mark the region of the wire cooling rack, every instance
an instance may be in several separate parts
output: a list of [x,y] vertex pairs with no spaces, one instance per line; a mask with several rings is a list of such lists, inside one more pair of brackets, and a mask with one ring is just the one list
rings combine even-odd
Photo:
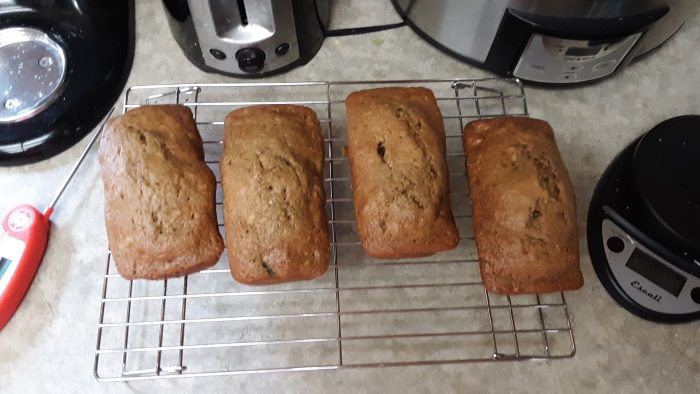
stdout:
[[[107,254],[98,328],[94,372],[98,380],[115,381],[299,371],[453,363],[554,359],[572,357],[576,348],[567,304],[563,293],[526,296],[500,296],[487,293],[482,285],[472,230],[471,213],[462,143],[463,125],[476,118],[506,116],[528,116],[526,97],[521,83],[516,79],[444,80],[354,82],[190,84],[135,86],[126,91],[124,111],[143,105],[162,103],[181,103],[192,109],[205,145],[206,159],[220,182],[218,162],[222,152],[223,121],[228,111],[248,105],[279,103],[305,105],[315,110],[320,118],[326,147],[325,184],[332,246],[330,268],[323,277],[310,281],[256,287],[237,284],[231,277],[225,252],[216,266],[186,277],[162,281],[122,280]],[[444,118],[447,135],[447,157],[450,174],[451,203],[461,237],[458,248],[426,258],[377,261],[365,256],[359,243],[355,226],[348,163],[343,153],[346,142],[344,99],[350,92],[380,86],[422,86],[433,89]],[[221,187],[217,191],[217,212],[222,234]]]

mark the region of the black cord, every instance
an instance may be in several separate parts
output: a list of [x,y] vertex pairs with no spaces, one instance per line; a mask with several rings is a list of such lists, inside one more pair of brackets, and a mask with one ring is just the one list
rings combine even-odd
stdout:
[[381,25],[361,27],[349,28],[330,30],[326,30],[326,36],[329,37],[347,36],[354,35],[376,32],[393,29],[401,27],[406,26],[406,21],[396,23]]

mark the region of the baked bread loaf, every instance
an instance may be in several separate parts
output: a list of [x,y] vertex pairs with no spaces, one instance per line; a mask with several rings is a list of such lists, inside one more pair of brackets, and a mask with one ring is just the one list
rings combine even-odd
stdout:
[[190,110],[181,105],[160,105],[136,108],[119,117],[111,119],[106,125],[99,152],[99,157],[105,197],[105,223],[112,256],[119,274],[126,279],[161,279],[190,274],[215,264],[225,248],[218,230],[215,208],[216,178],[204,162],[203,144]]
[[571,182],[556,145],[552,129],[545,121],[527,118],[498,118],[471,122],[465,127],[464,140],[473,213],[473,225],[483,282],[489,292],[501,294],[545,293],[577,289],[583,285],[583,278],[580,270],[575,199]]
[[315,278],[327,271],[329,256],[329,240],[323,181],[324,160],[323,139],[318,119],[314,111],[306,107],[287,105],[249,107],[233,111],[225,119],[224,150],[221,166],[228,257],[232,275],[236,281],[247,284],[265,284]]
[[445,132],[441,114],[432,91],[424,88],[380,88],[352,93],[347,99],[348,155],[350,160],[356,220],[361,243],[366,254],[373,257],[386,258],[420,257],[455,248],[459,241],[459,236],[450,206]]

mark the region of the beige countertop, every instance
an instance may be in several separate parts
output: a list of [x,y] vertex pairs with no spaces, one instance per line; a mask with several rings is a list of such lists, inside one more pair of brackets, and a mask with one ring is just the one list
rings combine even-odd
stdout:
[[[526,87],[530,115],[548,120],[556,131],[557,139],[577,192],[582,266],[586,282],[583,289],[567,294],[576,337],[577,353],[572,359],[537,362],[507,362],[290,373],[124,383],[97,383],[92,374],[106,242],[102,212],[102,188],[94,150],[55,212],[48,250],[35,281],[17,314],[0,334],[0,392],[182,392],[187,391],[222,392],[498,392],[617,392],[621,393],[696,392],[700,389],[700,324],[661,325],[643,321],[624,311],[609,297],[594,274],[587,251],[584,222],[593,188],[605,167],[626,144],[661,121],[674,116],[700,112],[700,54],[697,50],[697,39],[700,35],[700,12],[693,13],[680,33],[660,50],[611,79],[598,84],[563,91]],[[307,65],[266,81],[361,80],[482,77],[490,74],[447,57],[405,28],[365,35],[327,39],[318,55]],[[233,79],[200,71],[187,61],[171,37],[159,0],[137,0],[137,49],[128,85],[185,82],[225,82]],[[37,164],[13,168],[0,168],[0,213],[21,202],[43,207],[85,146],[86,139],[63,154]],[[367,16],[392,11],[377,1],[338,1],[338,11],[361,24],[369,20]],[[359,4],[369,7],[368,13]]]

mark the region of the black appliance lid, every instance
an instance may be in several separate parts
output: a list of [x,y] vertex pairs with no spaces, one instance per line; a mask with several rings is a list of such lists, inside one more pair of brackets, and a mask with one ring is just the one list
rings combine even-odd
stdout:
[[665,121],[654,128],[642,138],[635,149],[632,166],[640,201],[645,205],[648,211],[663,230],[671,234],[690,250],[700,248],[700,116],[682,116]]
[[0,166],[26,164],[45,159],[61,152],[78,142],[98,124],[114,105],[126,82],[132,64],[134,45],[134,0],[110,2],[87,0],[36,2],[38,1],[7,0],[0,3],[0,69],[5,72],[0,74],[0,105],[4,106],[0,114]]

